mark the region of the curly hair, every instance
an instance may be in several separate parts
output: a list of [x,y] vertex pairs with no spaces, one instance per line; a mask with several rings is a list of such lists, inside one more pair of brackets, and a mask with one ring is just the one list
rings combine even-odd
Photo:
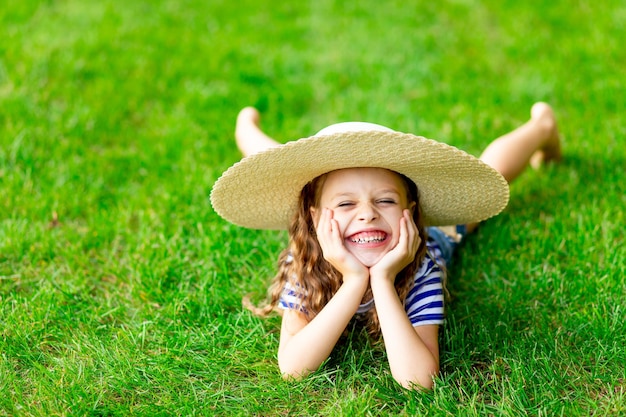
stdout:
[[[316,235],[315,224],[310,208],[319,208],[322,190],[328,174],[324,174],[307,183],[301,191],[297,211],[292,219],[289,229],[289,246],[280,254],[278,262],[278,271],[268,291],[269,295],[268,303],[260,308],[252,305],[248,297],[244,298],[244,305],[258,315],[266,316],[276,309],[286,284],[296,288],[304,297],[297,308],[306,315],[309,320],[313,319],[331,299],[342,284],[342,276],[324,257]],[[413,214],[413,220],[417,227],[421,241],[413,261],[402,270],[396,277],[394,285],[400,299],[404,301],[414,283],[414,276],[426,255],[426,232],[422,219],[417,186],[409,179],[402,174],[398,174],[405,186],[408,202],[416,202]],[[375,307],[365,313],[364,324],[368,333],[376,339],[380,334],[380,325]]]

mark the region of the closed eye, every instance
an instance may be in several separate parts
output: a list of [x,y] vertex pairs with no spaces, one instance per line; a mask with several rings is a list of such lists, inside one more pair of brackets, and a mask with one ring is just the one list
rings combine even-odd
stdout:
[[395,200],[391,199],[380,199],[376,201],[379,204],[396,204],[397,202]]
[[344,202],[339,202],[337,205],[337,207],[349,207],[354,205],[354,203],[350,201],[342,201]]

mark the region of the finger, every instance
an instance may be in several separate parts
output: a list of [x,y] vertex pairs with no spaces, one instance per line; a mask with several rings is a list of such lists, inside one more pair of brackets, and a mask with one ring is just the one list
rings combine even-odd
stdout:
[[324,224],[324,220],[325,216],[324,209],[321,209],[319,213],[319,217],[317,218],[317,222],[315,225],[316,230],[319,230],[322,226]]
[[320,216],[318,225],[316,229],[317,237],[318,241],[323,249],[325,248],[329,238],[331,232],[331,228],[328,217],[327,209],[322,209]]
[[339,236],[339,227],[338,223],[334,218],[334,212],[330,209],[326,209],[326,212],[328,220],[328,225],[329,235],[334,242],[336,241],[338,236]]
[[408,235],[406,223],[406,218],[401,218],[400,220],[398,241],[395,246],[388,254],[391,258],[398,259],[403,258],[407,253],[410,247],[410,243],[408,239]]
[[409,241],[409,233],[407,225],[407,221],[406,217],[404,217],[400,219],[400,232],[398,246],[402,247],[406,247],[406,246]]
[[332,211],[326,208],[323,211],[324,220],[324,224],[323,224],[326,235],[331,235],[332,231]]
[[336,241],[342,241],[341,236],[340,230],[338,222],[334,219],[330,219],[331,233],[332,238]]
[[412,259],[417,251],[419,244],[419,238],[417,230],[412,221],[410,217],[405,216],[401,220],[400,240],[398,246],[400,251],[401,249],[404,254],[401,256]]
[[329,209],[322,209],[322,213],[320,217],[320,222],[319,226],[321,229],[324,235],[330,234],[331,230],[330,218],[328,214]]
[[419,235],[419,231],[415,223],[409,210],[405,210],[405,218],[407,222],[408,238],[413,250],[416,251],[421,241],[421,237]]
[[341,237],[340,230],[338,222],[334,218],[334,212],[330,209],[324,209],[325,223],[325,241],[328,246],[333,248],[333,251],[340,250],[343,248],[343,241]]

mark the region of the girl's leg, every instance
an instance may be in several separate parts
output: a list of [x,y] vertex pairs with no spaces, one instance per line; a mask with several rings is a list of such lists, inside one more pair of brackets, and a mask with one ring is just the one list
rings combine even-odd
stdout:
[[495,140],[487,146],[479,158],[501,173],[509,183],[519,176],[525,169],[529,163],[536,168],[542,163],[561,159],[560,141],[555,116],[550,106],[545,103],[540,102],[534,104],[531,109],[531,117],[529,121],[515,130]]
[[[500,172],[506,180],[510,183],[524,171],[529,163],[534,168],[551,161],[558,161],[561,157],[561,151],[559,135],[556,121],[553,111],[548,104],[540,102],[534,104],[531,109],[531,117],[528,122],[511,132],[491,142],[483,152],[480,159]],[[473,231],[479,224],[467,224],[467,232]]]
[[239,112],[236,123],[235,136],[237,144],[244,157],[279,145],[279,143],[265,134],[260,128],[260,116],[258,111],[252,107],[245,107]]

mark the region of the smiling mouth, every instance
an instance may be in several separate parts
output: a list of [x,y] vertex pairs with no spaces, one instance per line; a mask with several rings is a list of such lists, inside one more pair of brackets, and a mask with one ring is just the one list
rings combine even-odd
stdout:
[[374,231],[372,232],[363,232],[357,233],[349,237],[348,240],[353,243],[360,244],[373,244],[383,242],[387,239],[388,236],[387,233],[380,231]]

